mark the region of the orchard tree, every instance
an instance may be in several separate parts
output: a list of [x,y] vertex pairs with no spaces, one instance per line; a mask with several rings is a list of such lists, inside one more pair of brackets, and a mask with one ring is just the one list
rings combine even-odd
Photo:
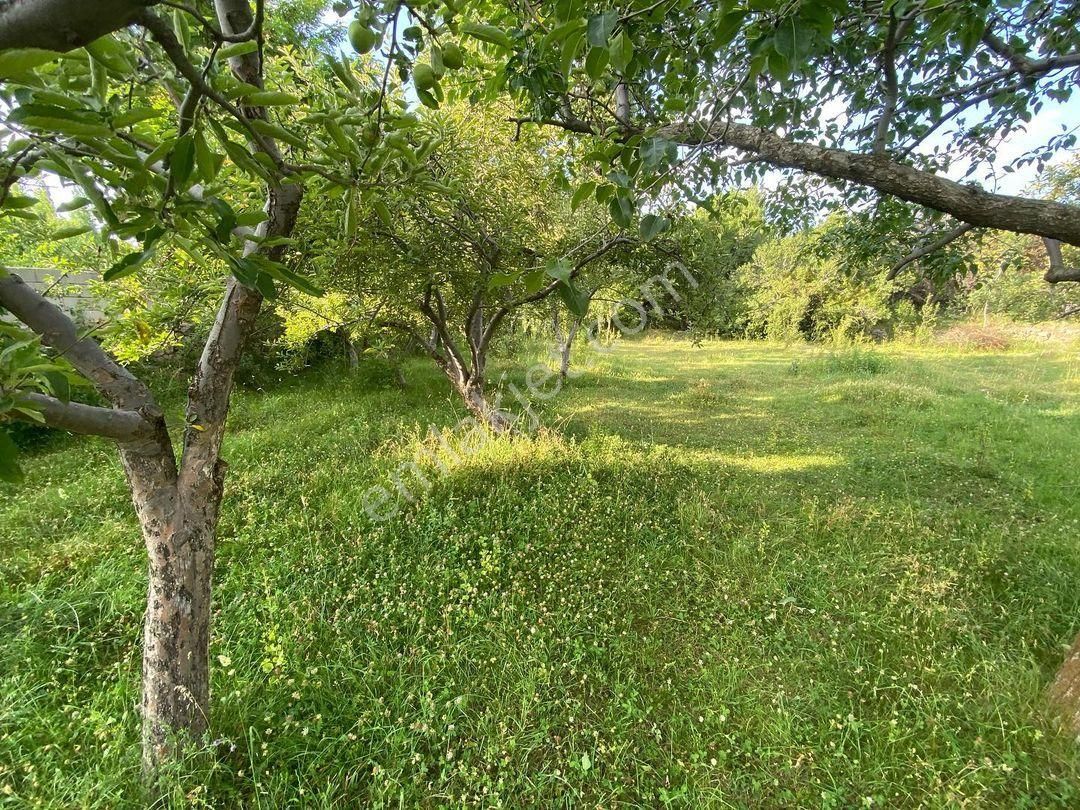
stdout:
[[[329,260],[319,280],[328,290],[347,292],[357,304],[356,322],[369,321],[407,336],[433,359],[474,416],[497,432],[509,429],[510,419],[492,402],[485,387],[488,358],[501,326],[520,309],[557,296],[577,318],[586,314],[590,291],[578,282],[587,269],[612,258],[638,241],[638,231],[631,236],[610,225],[606,214],[594,204],[574,209],[566,178],[570,153],[561,137],[535,131],[520,133],[508,122],[506,106],[471,106],[460,102],[422,116],[423,146],[414,156],[428,176],[392,193],[381,194],[367,203],[359,196],[346,202],[339,247],[327,246]],[[656,236],[666,228],[666,221],[654,215],[640,223],[643,236]]]
[[[73,197],[59,208],[91,212],[71,226],[92,232],[112,258],[104,279],[119,280],[176,251],[225,275],[221,302],[192,375],[182,424],[171,432],[153,392],[47,297],[23,281],[16,267],[0,270],[0,306],[21,323],[1,330],[0,419],[20,419],[116,441],[149,557],[149,586],[143,645],[142,702],[144,761],[149,776],[205,732],[210,714],[208,653],[212,567],[226,469],[221,450],[235,371],[264,299],[275,297],[281,284],[316,294],[319,289],[289,268],[292,235],[306,184],[320,190],[379,187],[390,176],[401,179],[411,166],[389,142],[416,122],[402,107],[385,105],[400,81],[369,61],[349,62],[304,49],[304,43],[270,39],[263,1],[228,0],[158,9],[153,2],[18,0],[0,3],[0,95],[8,115],[0,135],[0,216],[4,225],[35,219],[44,200],[22,193],[27,182],[40,181]],[[0,471],[9,479],[19,477],[12,441],[0,430]],[[80,402],[80,382],[93,388],[105,405]]]

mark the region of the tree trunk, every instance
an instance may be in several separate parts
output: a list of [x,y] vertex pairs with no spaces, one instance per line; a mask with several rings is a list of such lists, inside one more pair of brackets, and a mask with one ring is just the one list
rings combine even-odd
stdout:
[[494,432],[500,434],[509,432],[512,427],[512,421],[507,413],[491,405],[484,394],[483,385],[478,378],[471,378],[465,382],[453,380],[455,387],[461,395],[468,409],[481,423],[486,425]]
[[569,329],[566,335],[560,338],[560,343],[559,347],[560,355],[560,367],[559,374],[561,379],[565,381],[568,376],[571,352],[574,339],[582,321],[578,318],[571,320]]
[[342,343],[347,367],[349,371],[356,371],[359,365],[359,356],[355,346],[349,335],[347,329],[343,328],[336,331]]
[[216,527],[224,468],[221,463],[214,476],[217,496],[211,503],[180,504],[166,533],[145,533],[149,554],[149,581],[147,610],[144,631],[142,713],[144,770],[152,781],[161,765],[176,759],[177,754],[198,744],[209,727],[210,692],[209,685],[209,652],[212,575],[215,555]]
[[1064,662],[1058,671],[1049,689],[1049,696],[1052,703],[1061,713],[1063,720],[1072,733],[1080,737],[1080,634],[1074,640]]

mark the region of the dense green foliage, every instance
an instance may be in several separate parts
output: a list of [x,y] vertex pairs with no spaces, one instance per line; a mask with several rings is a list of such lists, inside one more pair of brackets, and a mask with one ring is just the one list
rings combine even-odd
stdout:
[[[543,421],[560,431],[492,443],[444,476],[427,466],[435,487],[389,524],[369,523],[361,494],[427,445],[425,425],[452,426],[459,413],[429,362],[410,364],[406,391],[380,387],[365,377],[302,376],[269,393],[241,392],[227,445],[232,484],[223,514],[213,646],[215,765],[199,765],[190,801],[221,806],[518,802],[663,805],[1072,805],[1080,789],[1076,756],[1041,713],[1041,691],[1080,610],[1079,516],[1072,493],[1079,397],[1075,347],[1026,346],[996,354],[905,346],[834,353],[766,344],[690,343],[656,338],[579,358],[590,370],[543,410]],[[19,498],[0,497],[0,789],[13,805],[140,806],[136,722],[143,556],[118,464],[106,443],[87,441],[42,451],[28,463],[30,488]],[[533,358],[526,355],[501,361],[513,377]]]

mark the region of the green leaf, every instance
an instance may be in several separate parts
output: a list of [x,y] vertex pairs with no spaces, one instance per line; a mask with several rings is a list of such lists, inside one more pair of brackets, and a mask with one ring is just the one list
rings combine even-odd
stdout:
[[109,70],[115,73],[124,74],[131,72],[132,67],[125,52],[126,46],[122,44],[110,34],[103,36],[87,45],[85,49],[92,59],[102,64]]
[[524,276],[525,288],[527,294],[534,294],[544,287],[547,282],[547,274],[541,270],[536,270],[528,273]]
[[112,121],[114,128],[121,128],[133,125],[140,122],[161,117],[164,113],[160,110],[146,107],[141,107],[128,110],[113,117]]
[[632,223],[634,211],[634,205],[632,199],[625,194],[618,194],[611,199],[609,204],[609,208],[613,221],[622,228],[629,228]]
[[0,79],[8,79],[46,63],[62,57],[61,53],[49,50],[30,48],[8,50],[0,53]]
[[605,47],[618,21],[619,16],[617,11],[612,10],[588,17],[587,28],[588,42],[595,47]]
[[513,49],[513,43],[509,36],[501,29],[495,26],[481,23],[465,22],[460,25],[459,31],[463,34],[488,43],[493,44],[508,50]]
[[571,34],[564,40],[560,57],[560,68],[564,76],[569,76],[571,68],[581,49],[585,36],[583,28]]
[[668,218],[651,214],[643,216],[639,224],[639,235],[643,241],[648,242],[670,229],[671,224]]
[[3,208],[13,210],[20,210],[32,207],[40,203],[37,198],[14,194],[9,194],[3,202]]
[[139,268],[149,257],[145,251],[136,251],[125,256],[104,272],[103,277],[104,281],[113,281],[123,278],[136,272]]
[[281,126],[275,124],[264,119],[254,118],[249,121],[253,129],[263,135],[289,144],[299,148],[306,147],[306,142],[302,138]]
[[92,203],[88,198],[82,196],[78,196],[66,203],[62,204],[56,208],[58,213],[65,213],[80,209]]
[[586,317],[592,293],[578,286],[571,280],[559,282],[556,291],[560,298],[571,312],[578,317]]
[[602,77],[607,66],[609,58],[609,54],[607,49],[602,47],[592,47],[589,51],[586,57],[586,71],[591,79],[596,80]]
[[556,258],[548,261],[544,269],[545,274],[554,279],[564,282],[568,281],[573,270],[573,265],[567,258]]
[[575,191],[571,199],[571,209],[575,210],[588,198],[594,194],[597,184],[593,181],[586,181]]
[[633,43],[624,31],[614,38],[609,48],[610,56],[610,63],[617,71],[624,72],[631,61],[633,57],[634,49]]
[[0,429],[0,480],[12,483],[21,483],[23,479],[23,474],[17,462],[18,450],[8,433]]
[[677,145],[673,142],[660,137],[653,137],[643,141],[639,148],[639,154],[644,165],[648,168],[654,168],[665,163],[673,162],[678,157]]
[[324,294],[323,290],[316,286],[306,278],[294,272],[281,263],[273,261],[259,254],[254,254],[247,257],[247,261],[256,266],[261,272],[287,284],[304,293],[313,297],[320,297]]
[[148,231],[143,234],[143,249],[129,254],[125,256],[109,268],[103,275],[104,281],[112,281],[120,279],[135,273],[143,264],[153,256],[155,243],[165,233],[164,228],[158,226]]
[[420,88],[416,88],[417,97],[423,105],[431,109],[439,109],[440,104],[437,98],[430,92]]
[[243,100],[244,106],[253,107],[279,106],[290,105],[297,105],[301,103],[301,99],[291,94],[280,91],[267,91],[263,90],[249,94]]
[[218,50],[218,57],[224,59],[228,59],[241,56],[252,53],[258,50],[258,42],[253,40],[229,44]]
[[357,231],[358,227],[357,204],[355,192],[352,188],[346,188],[344,195],[345,202],[344,225],[344,237],[348,239],[353,237]]
[[219,243],[227,244],[230,240],[233,229],[237,227],[237,217],[234,210],[230,204],[218,197],[214,196],[207,199],[207,203],[211,206],[217,218],[213,233],[214,237]]
[[193,132],[188,132],[177,139],[169,159],[169,173],[174,189],[183,190],[187,188],[187,182],[193,172],[195,163],[195,147],[194,136]]
[[196,132],[194,141],[195,145],[196,163],[200,178],[206,183],[212,182],[216,177],[224,161],[224,156],[216,153],[211,147],[201,130]]
[[495,273],[488,279],[487,288],[490,292],[513,284],[518,278],[517,273]]
[[714,33],[714,48],[719,49],[729,44],[734,39],[741,27],[743,22],[747,15],[747,11],[735,10],[727,13],[722,17]]
[[83,225],[77,225],[60,228],[48,236],[50,240],[58,241],[82,235],[92,230],[92,226],[85,224]]
[[62,402],[67,404],[70,400],[70,382],[66,374],[58,371],[46,371],[43,375],[46,379],[54,396]]
[[373,201],[372,206],[376,214],[387,229],[393,229],[393,221],[390,210],[384,201],[378,199]]

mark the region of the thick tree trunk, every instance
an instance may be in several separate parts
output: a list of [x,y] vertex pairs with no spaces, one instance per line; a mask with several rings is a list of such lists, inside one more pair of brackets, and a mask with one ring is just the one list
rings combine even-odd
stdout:
[[506,433],[512,429],[512,420],[507,413],[492,405],[488,400],[485,394],[481,378],[471,377],[464,379],[455,375],[451,371],[447,371],[455,390],[460,394],[467,408],[476,419],[496,433]]
[[1061,713],[1063,720],[1074,734],[1080,737],[1080,634],[1074,640],[1064,662],[1058,671],[1049,689],[1050,700]]
[[209,652],[212,574],[215,554],[216,528],[222,481],[221,469],[214,476],[218,494],[212,503],[180,504],[166,533],[145,532],[149,556],[149,589],[144,632],[142,709],[144,770],[152,780],[160,765],[174,759],[178,753],[199,743],[209,726],[210,695],[209,682]]

